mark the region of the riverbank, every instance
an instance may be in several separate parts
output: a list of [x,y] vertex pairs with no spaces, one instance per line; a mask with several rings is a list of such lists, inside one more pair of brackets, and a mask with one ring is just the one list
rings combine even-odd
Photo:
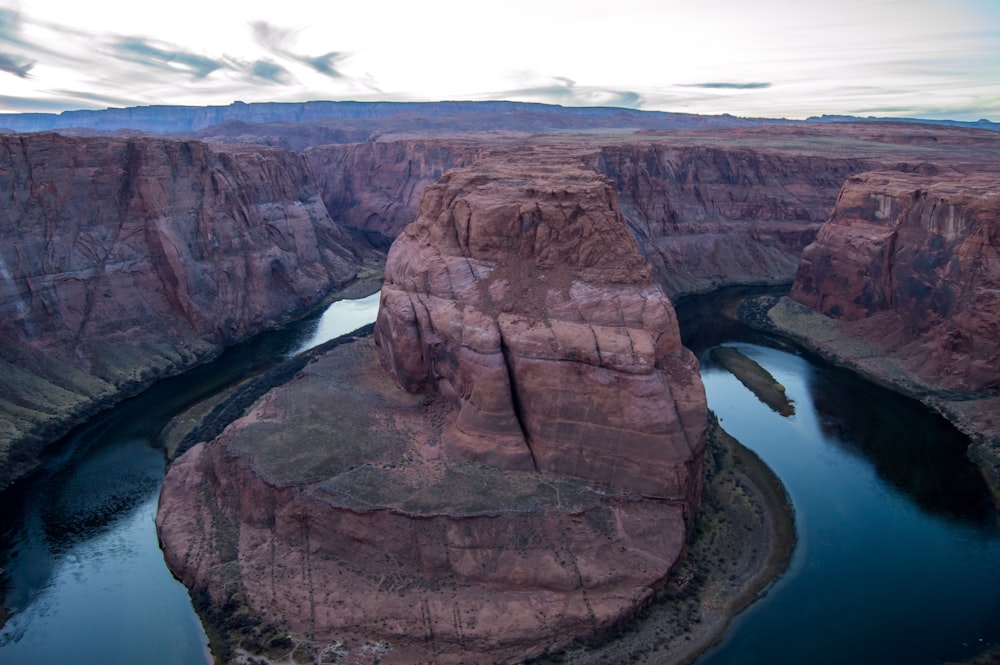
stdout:
[[891,352],[870,342],[843,323],[813,311],[786,297],[762,296],[747,299],[737,308],[736,315],[741,321],[753,327],[783,335],[831,364],[849,369],[871,382],[915,399],[936,411],[971,439],[968,455],[980,468],[990,487],[996,503],[1000,507],[1000,394],[996,391],[948,391],[926,383],[893,359]]
[[672,572],[668,584],[653,603],[642,611],[635,619],[601,641],[572,648],[530,662],[534,665],[591,665],[626,662],[649,665],[688,664],[721,640],[731,620],[751,603],[786,569],[797,541],[793,511],[781,480],[751,451],[727,434],[712,414],[709,426],[709,441],[706,453],[702,506],[684,558]]
[[[188,373],[217,359],[228,348],[195,338],[184,338],[156,345],[148,343],[134,346],[115,344],[104,349],[104,378],[88,375],[66,364],[31,365],[19,366],[0,356],[0,392],[17,398],[13,401],[0,401],[0,492],[32,473],[51,455],[66,452],[60,443],[78,427],[121,403],[142,393],[158,382]],[[281,328],[321,310],[334,300],[359,297],[377,291],[381,284],[383,261],[381,257],[369,257],[359,268],[353,282],[331,292],[320,302],[291,311],[269,323],[263,333]],[[37,399],[45,403],[45,414],[14,402]],[[235,346],[248,342],[243,339],[228,345]]]

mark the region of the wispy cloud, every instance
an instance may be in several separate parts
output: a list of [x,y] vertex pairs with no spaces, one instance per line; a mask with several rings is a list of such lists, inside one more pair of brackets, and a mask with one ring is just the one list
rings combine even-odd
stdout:
[[639,108],[643,102],[643,96],[634,91],[612,89],[595,86],[580,86],[572,79],[565,77],[554,77],[544,80],[540,80],[528,73],[522,72],[514,75],[524,86],[490,93],[485,97],[492,98],[505,98],[515,100],[526,100],[560,104],[570,106],[612,106],[626,108]]
[[174,48],[168,45],[155,46],[147,40],[133,37],[119,39],[114,47],[119,57],[129,61],[153,67],[170,70],[185,70],[197,79],[203,79],[213,72],[224,67],[223,62],[183,50]]
[[288,83],[290,79],[290,73],[286,68],[271,61],[259,60],[250,65],[250,73],[256,78],[269,81],[280,84]]
[[707,83],[688,84],[683,87],[692,87],[710,89],[735,90],[753,90],[770,88],[772,84],[768,82],[749,82],[745,83],[733,82],[705,82]]
[[29,72],[36,62],[0,52],[0,71],[9,73],[22,78],[27,78]]
[[317,56],[312,56],[296,53],[289,47],[297,31],[279,28],[263,21],[258,21],[251,24],[256,41],[262,46],[277,56],[306,65],[319,73],[332,78],[343,78],[344,74],[337,68],[336,63],[346,58],[349,54],[337,51],[333,51]]

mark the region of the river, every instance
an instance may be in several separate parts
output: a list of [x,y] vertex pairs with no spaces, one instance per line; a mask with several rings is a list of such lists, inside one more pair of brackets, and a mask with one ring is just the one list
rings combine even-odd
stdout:
[[[795,508],[799,541],[790,569],[732,625],[721,645],[700,659],[698,664],[772,663],[933,663],[975,655],[1000,640],[1000,539],[996,513],[975,468],[962,456],[963,437],[920,405],[874,387],[715,316],[721,301],[716,297],[688,301],[678,308],[687,343],[700,355],[710,405],[730,432],[764,459],[784,481]],[[373,320],[378,298],[363,303],[343,302],[324,315],[232,350],[213,363],[159,385],[74,432],[41,472],[2,497],[0,524],[0,589],[9,617],[0,632],[0,661],[6,665],[46,663],[110,663],[187,664],[209,662],[205,636],[185,590],[165,569],[152,524],[165,464],[155,438],[170,415],[268,363]],[[720,342],[739,346],[784,384],[797,409],[793,418],[783,418],[764,406],[728,373],[712,365],[706,351]]]

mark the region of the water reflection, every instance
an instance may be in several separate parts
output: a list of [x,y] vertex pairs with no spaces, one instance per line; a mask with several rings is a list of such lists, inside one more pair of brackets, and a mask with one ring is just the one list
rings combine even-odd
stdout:
[[[982,476],[966,455],[968,438],[937,414],[923,407],[914,405],[912,400],[861,382],[844,372],[830,368],[813,374],[808,388],[820,419],[821,431],[828,441],[840,444],[846,451],[862,454],[871,462],[880,477],[912,498],[923,510],[981,524],[996,520],[996,511]],[[862,403],[869,408],[858,408]]]
[[[721,645],[697,661],[701,665],[797,663],[825,664],[901,662],[926,665],[973,657],[1000,641],[1000,532],[990,496],[978,471],[964,455],[967,439],[922,405],[866,383],[846,372],[830,368],[788,348],[770,348],[767,337],[728,324],[716,327],[703,311],[695,317],[681,307],[678,311],[685,339],[700,356],[709,404],[727,430],[752,449],[783,479],[794,506],[799,542],[789,569],[762,599],[735,620]],[[764,405],[732,375],[713,364],[705,350],[723,341],[736,346],[768,370],[796,402],[796,416],[784,419]]]

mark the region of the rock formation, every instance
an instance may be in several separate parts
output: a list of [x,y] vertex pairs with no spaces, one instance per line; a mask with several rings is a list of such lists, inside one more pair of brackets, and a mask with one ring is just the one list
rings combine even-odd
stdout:
[[802,249],[813,240],[820,225],[827,218],[845,178],[869,167],[865,158],[799,153],[775,141],[776,147],[722,146],[655,142],[602,146],[594,167],[614,180],[623,213],[669,295],[708,291],[733,283],[784,283],[792,280]]
[[[628,617],[652,598],[680,555],[698,503],[706,421],[705,399],[694,356],[681,346],[672,306],[654,281],[617,208],[615,194],[607,179],[575,165],[492,163],[453,171],[425,193],[418,219],[398,238],[389,255],[375,346],[365,341],[342,345],[316,357],[293,381],[267,394],[212,442],[197,445],[170,467],[156,520],[168,565],[225,625],[242,626],[244,647],[260,650],[289,634],[303,635],[313,653],[381,663],[519,662],[578,637],[593,636]],[[265,625],[247,628],[240,617],[256,617]]]
[[569,473],[651,496],[691,501],[704,432],[704,399],[694,357],[681,346],[672,306],[657,286],[621,216],[611,184],[594,173],[574,167],[532,165],[530,172],[513,164],[490,164],[451,172],[428,191],[418,217],[393,244],[387,263],[376,337],[399,384],[410,391],[436,391],[447,397],[457,414],[446,430],[445,450],[452,456],[513,468]]
[[0,453],[0,487],[36,462],[38,449],[99,408],[219,351],[221,346],[251,336],[320,301],[332,288],[351,279],[359,266],[342,230],[332,223],[319,197],[305,158],[285,151],[256,148],[249,150],[212,148],[200,142],[135,139],[76,138],[43,134],[0,137],[0,189],[2,196],[0,278],[0,439],[8,443]]
[[903,366],[929,384],[951,390],[1000,390],[1000,196],[993,173],[933,176],[874,171],[848,179],[830,219],[803,254],[790,297],[812,309],[845,322],[854,322],[859,336],[884,346]]

